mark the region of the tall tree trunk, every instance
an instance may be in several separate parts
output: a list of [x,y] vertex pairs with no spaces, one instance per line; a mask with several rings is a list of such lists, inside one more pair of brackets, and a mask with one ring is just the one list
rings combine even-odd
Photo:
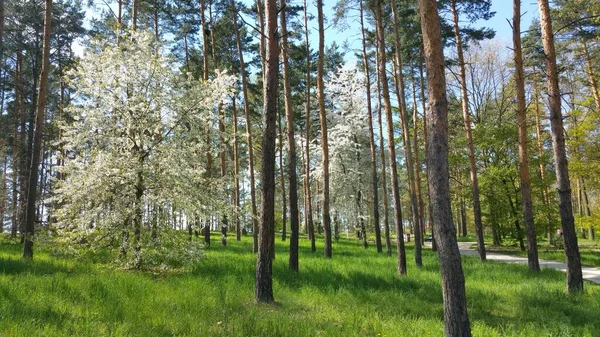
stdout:
[[45,119],[44,111],[46,104],[46,97],[49,68],[51,22],[52,14],[52,0],[45,0],[44,35],[42,57],[42,65],[39,84],[39,91],[37,96],[35,128],[31,161],[31,165],[29,171],[29,181],[27,191],[27,200],[26,217],[24,239],[23,258],[29,259],[33,259],[33,242],[35,219],[36,196],[38,177],[38,169],[40,161],[41,149]]
[[324,59],[325,55],[324,44],[324,27],[323,4],[323,0],[317,0],[317,5],[319,33],[319,52],[317,74],[317,91],[321,129],[321,137],[322,159],[323,170],[322,203],[322,221],[324,229],[324,252],[326,258],[332,258],[332,236],[331,229],[330,206],[329,169],[329,155],[327,122],[325,106],[324,87]]
[[0,233],[4,233],[4,222],[6,209],[7,193],[7,172],[8,164],[7,166],[8,157],[5,153],[3,156],[2,183],[0,197]]
[[521,32],[520,28],[521,14],[521,0],[513,0],[513,40],[515,68],[515,81],[517,92],[517,122],[519,130],[519,168],[520,174],[521,196],[523,211],[523,222],[526,226],[527,240],[528,262],[529,269],[536,272],[540,270],[537,247],[537,238],[533,214],[529,170],[527,143],[527,126],[523,60],[521,46]]
[[396,95],[399,106],[399,112],[402,129],[402,136],[405,152],[405,161],[408,174],[408,182],[414,233],[415,235],[415,263],[417,267],[422,267],[421,244],[421,240],[419,227],[418,204],[416,193],[411,143],[411,138],[409,130],[405,98],[405,88],[404,77],[402,73],[402,61],[399,40],[398,23],[395,5],[391,4],[394,19],[395,43],[395,56],[396,58],[394,66],[394,81],[396,85]]
[[283,153],[283,145],[284,147],[283,138],[283,134],[282,130],[281,121],[282,117],[280,113],[277,119],[278,128],[279,154],[279,165],[280,179],[282,202],[282,241],[286,241],[287,213],[287,201],[286,194],[285,181]]
[[255,254],[258,250],[258,221],[256,205],[254,167],[254,152],[252,142],[250,111],[247,78],[244,61],[242,43],[240,35],[239,28],[237,21],[237,11],[235,5],[235,0],[231,0],[231,4],[233,11],[233,21],[240,64],[240,73],[242,84],[242,90],[244,102],[244,111],[246,122],[246,132],[248,152],[250,187],[253,235],[253,251]]
[[[208,30],[206,20],[205,11],[206,5],[205,0],[200,0],[200,6],[201,30],[202,42],[203,64],[203,69],[202,78],[205,83],[209,79],[208,75],[209,63],[209,49],[207,31]],[[207,178],[212,177],[212,140],[211,131],[212,127],[210,119],[205,129],[206,135],[206,143],[207,147],[206,156],[206,172],[205,174]]]
[[286,129],[288,149],[288,154],[287,171],[289,183],[290,232],[289,268],[294,271],[299,271],[298,259],[299,251],[299,222],[297,182],[297,164],[296,145],[294,125],[294,113],[292,103],[290,80],[290,73],[288,61],[288,44],[287,35],[286,0],[280,0],[280,8],[282,8],[280,15],[281,27],[281,41],[282,47],[281,54],[283,66],[283,77],[284,99],[286,118]]
[[139,1],[141,0],[133,0],[132,11],[132,30],[135,31],[137,30],[137,20],[139,9]]
[[559,200],[559,210],[565,245],[565,252],[567,260],[567,288],[569,292],[583,291],[583,284],[580,257],[575,229],[571,198],[571,190],[568,172],[568,166],[563,125],[561,109],[561,101],[559,87],[555,48],[548,0],[538,0],[542,37],[546,59],[546,68],[552,138],[556,177],[556,183]]
[[451,336],[462,337],[471,336],[470,322],[468,317],[464,275],[462,268],[460,254],[456,240],[451,214],[450,205],[448,159],[448,124],[447,120],[448,106],[446,95],[446,89],[443,50],[438,12],[435,0],[419,0],[419,5],[427,72],[427,78],[429,97],[428,121],[429,121],[428,137],[430,141],[428,145],[430,172],[429,181],[434,223],[433,227],[438,245],[438,256],[442,279],[442,287],[444,303],[445,337]]
[[388,149],[390,165],[390,169],[394,207],[394,221],[396,230],[396,234],[398,261],[397,270],[399,275],[404,275],[407,273],[406,268],[406,258],[403,234],[402,214],[401,207],[396,159],[395,142],[393,122],[386,68],[385,37],[385,33],[383,28],[382,7],[382,0],[376,0],[375,5],[375,11],[377,32],[378,48],[378,63],[379,79],[381,82],[381,91],[383,99],[383,104],[386,116],[388,145]]
[[366,81],[365,80],[367,99],[367,107],[369,134],[370,154],[371,167],[373,202],[373,223],[376,242],[377,252],[382,253],[379,207],[378,188],[377,169],[376,156],[377,152],[375,144],[372,113],[373,115],[371,100],[371,89],[370,68],[368,60],[368,56],[366,50],[366,44],[367,40],[364,25],[364,17],[363,0],[360,0],[360,17],[362,40],[362,52]]
[[466,71],[463,52],[462,39],[459,27],[459,16],[456,7],[457,0],[450,0],[454,24],[454,30],[460,75],[461,95],[462,106],[468,149],[472,192],[473,198],[473,208],[478,250],[480,260],[485,261],[486,255],[483,231],[483,226],[481,216],[480,195],[475,158],[474,147],[469,109],[467,85],[466,80]]
[[[425,151],[425,169],[426,181],[429,181],[430,168],[429,170],[430,164],[428,146],[428,129],[426,113],[427,109],[426,106],[425,85],[425,81],[423,65],[426,61],[425,60],[424,52],[422,49],[421,54],[422,61],[419,64],[420,93],[421,102],[423,114],[423,143]],[[433,215],[430,190],[429,185],[427,182],[426,186],[427,190],[428,208],[428,222],[430,225],[432,233],[432,251],[437,251],[437,245],[435,239],[435,234],[433,230]]]
[[419,157],[418,134],[418,115],[416,91],[416,85],[414,76],[414,72],[412,72],[411,81],[412,87],[413,109],[413,133],[414,155],[414,170],[415,174],[416,190],[418,201],[418,211],[419,227],[421,242],[422,245],[424,241],[424,202],[422,197],[421,176],[420,174],[421,168]]
[[[389,212],[388,191],[386,179],[386,167],[385,152],[383,136],[382,110],[381,87],[380,72],[376,71],[377,78],[376,82],[377,86],[378,110],[377,108],[378,116],[379,140],[380,153],[382,182],[382,196],[384,219],[384,231],[386,243],[386,250],[387,256],[391,256],[392,252],[389,223]],[[379,48],[377,48],[377,59],[379,59]]]
[[307,1],[304,0],[304,7],[305,11],[304,15],[306,52],[306,92],[305,94],[306,98],[305,109],[306,121],[305,125],[306,131],[306,138],[305,151],[306,155],[305,172],[305,186],[306,192],[305,197],[306,201],[305,202],[306,224],[309,238],[311,241],[311,251],[316,253],[316,247],[314,231],[314,225],[312,209],[312,202],[310,182],[310,149],[309,144],[310,140],[311,110],[311,101],[310,97],[311,79],[310,51],[309,44]]
[[240,193],[239,170],[238,128],[237,115],[237,107],[235,94],[232,98],[232,112],[233,134],[233,140],[234,174],[234,185],[235,191],[234,198],[234,215],[233,220],[235,224],[236,236],[236,241],[241,241],[241,230],[239,217],[240,201]]
[[272,284],[272,267],[274,235],[274,207],[275,185],[275,148],[276,128],[275,121],[277,114],[279,52],[277,26],[277,5],[276,0],[265,0],[266,38],[266,51],[264,75],[264,116],[263,123],[264,127],[262,144],[263,154],[263,160],[261,174],[261,181],[262,207],[260,227],[260,238],[256,269],[256,302],[274,302]]
[[15,238],[19,227],[19,209],[21,208],[19,204],[19,192],[22,188],[21,187],[24,183],[21,172],[22,153],[22,135],[25,131],[23,127],[24,115],[22,100],[23,91],[22,86],[22,52],[18,48],[16,58],[15,81],[15,94],[14,111],[15,121],[13,138],[12,165],[12,190],[11,238]]

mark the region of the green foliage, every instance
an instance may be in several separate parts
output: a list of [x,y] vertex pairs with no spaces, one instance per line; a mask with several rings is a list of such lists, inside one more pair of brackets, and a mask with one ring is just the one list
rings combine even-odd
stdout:
[[[396,277],[395,260],[362,248],[358,241],[342,239],[335,245],[337,259],[329,260],[318,254],[311,254],[308,240],[301,240],[300,273],[291,273],[287,267],[287,244],[276,241],[277,256],[273,266],[276,305],[257,305],[253,303],[255,255],[251,253],[251,237],[244,237],[241,243],[230,242],[226,247],[214,245],[206,251],[206,258],[196,264],[192,272],[158,274],[112,270],[85,261],[51,257],[41,252],[33,262],[20,260],[18,244],[3,241],[0,245],[0,289],[3,299],[0,303],[0,334],[23,336],[49,335],[56,336],[303,336],[439,336],[443,334],[443,312],[439,270],[435,253],[425,250],[423,269],[409,268],[409,274],[401,278]],[[465,257],[463,261],[473,334],[479,336],[594,336],[599,329],[600,291],[597,287],[587,287],[584,293],[572,296],[564,294],[564,273],[545,269],[539,274],[531,274],[524,265],[512,265],[490,262],[483,264],[475,258]]]

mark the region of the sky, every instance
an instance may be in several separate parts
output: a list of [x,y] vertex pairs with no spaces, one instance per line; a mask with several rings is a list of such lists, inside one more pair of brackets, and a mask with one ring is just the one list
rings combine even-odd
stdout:
[[[354,59],[354,51],[359,51],[361,47],[360,36],[360,27],[357,14],[349,19],[348,28],[342,32],[337,27],[330,26],[333,16],[333,8],[338,0],[324,0],[324,12],[329,21],[328,27],[325,32],[326,45],[329,45],[335,41],[340,46],[346,41],[352,50],[347,57],[348,61]],[[512,20],[512,0],[492,0],[492,11],[496,12],[496,15],[488,21],[482,21],[475,23],[475,26],[484,26],[492,28],[496,31],[496,38],[503,41],[508,48],[512,43],[512,30],[507,20]],[[522,7],[521,11],[523,15],[521,27],[524,32],[533,19],[538,16],[537,0],[522,0]],[[309,23],[311,34],[310,42],[314,50],[317,46],[318,40],[316,19],[312,19]],[[307,0],[310,13],[316,17],[316,1],[312,0]],[[77,55],[81,55],[83,51],[82,47],[78,42],[72,47]],[[86,12],[86,20],[94,15],[93,10],[88,9]],[[304,0],[287,0],[296,5],[301,5]],[[243,0],[243,2],[254,2],[254,0]]]

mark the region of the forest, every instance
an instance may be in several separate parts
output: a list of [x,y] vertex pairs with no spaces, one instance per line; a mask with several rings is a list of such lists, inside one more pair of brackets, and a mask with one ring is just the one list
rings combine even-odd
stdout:
[[[173,336],[217,335],[438,336],[594,336],[600,329],[600,321],[592,314],[600,308],[597,285],[584,281],[582,266],[600,267],[600,147],[600,2],[585,0],[539,0],[524,11],[520,0],[255,0],[101,0],[0,0],[0,304],[0,336],[40,335]],[[496,15],[492,1],[512,9],[502,29],[486,24]],[[526,266],[506,265],[486,258],[496,253],[527,257]],[[565,262],[566,274],[543,267],[548,260]],[[458,243],[470,243],[475,256],[462,258]],[[496,29],[509,30],[510,41],[499,38]],[[521,20],[535,6],[534,20]],[[104,306],[108,303],[120,303],[113,313]]]

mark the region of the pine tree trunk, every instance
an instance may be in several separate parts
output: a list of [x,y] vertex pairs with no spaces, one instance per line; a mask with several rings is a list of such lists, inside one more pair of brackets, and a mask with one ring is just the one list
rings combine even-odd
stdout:
[[558,78],[558,73],[553,33],[548,0],[538,0],[542,37],[546,59],[546,69],[549,101],[550,119],[556,178],[556,183],[559,200],[559,210],[565,246],[565,252],[567,260],[567,288],[569,292],[583,291],[583,282],[580,257],[575,229],[571,198],[571,188],[569,179],[567,158],[561,108],[561,102]]
[[286,130],[288,149],[288,156],[287,171],[289,183],[290,232],[289,268],[294,271],[299,271],[298,257],[299,253],[299,217],[297,175],[297,162],[296,145],[294,125],[294,112],[292,106],[292,102],[290,82],[290,73],[288,61],[288,51],[286,7],[286,0],[280,0],[280,8],[283,8],[280,14],[281,26],[281,37],[282,48],[281,52],[283,67],[283,76],[284,98],[286,117]]
[[423,244],[424,240],[425,231],[424,226],[424,203],[422,195],[421,176],[420,174],[421,168],[419,157],[418,134],[418,115],[415,78],[414,77],[414,70],[411,79],[412,88],[413,108],[413,133],[414,155],[414,170],[415,174],[416,190],[418,201],[418,212],[419,228],[421,241],[421,245]]
[[45,6],[44,33],[42,59],[42,65],[39,84],[39,91],[37,96],[35,128],[32,151],[31,164],[29,171],[29,181],[27,191],[27,203],[25,223],[23,258],[29,259],[33,259],[33,242],[35,219],[35,211],[37,196],[36,197],[38,178],[38,169],[40,161],[41,149],[45,119],[44,109],[45,111],[48,76],[50,68],[49,60],[50,54],[50,41],[52,10],[52,0],[45,0]]
[[598,114],[600,114],[600,91],[598,87],[598,84],[594,76],[592,64],[592,59],[589,50],[588,45],[585,39],[581,39],[581,41],[583,48],[584,57],[586,61],[586,74],[590,83],[592,93]]
[[467,84],[466,81],[466,72],[463,52],[462,39],[459,28],[459,18],[456,6],[457,0],[451,0],[451,6],[454,23],[454,32],[456,43],[457,52],[460,76],[461,94],[461,99],[468,149],[473,203],[474,218],[477,240],[477,246],[480,260],[485,261],[486,255],[481,216],[480,195],[475,157],[471,123],[469,109]]
[[234,194],[234,219],[236,234],[236,241],[241,241],[241,229],[239,217],[240,201],[240,193],[239,170],[239,164],[238,133],[237,110],[236,99],[235,94],[232,98],[232,112],[233,134],[234,177],[234,183],[235,189]]
[[402,61],[400,53],[399,37],[397,31],[397,22],[395,6],[391,6],[394,18],[394,22],[396,53],[395,51],[396,60],[394,68],[395,72],[394,81],[396,85],[396,96],[400,107],[399,112],[402,129],[402,136],[405,152],[405,161],[408,174],[408,181],[414,234],[415,232],[415,263],[417,267],[422,267],[421,240],[419,227],[418,204],[416,193],[411,143],[405,99],[405,87],[404,78],[402,72]]
[[[583,199],[585,203],[586,215],[586,216],[590,217],[592,215],[589,203],[588,195],[586,187],[584,178],[582,176],[581,181],[582,188],[583,194]],[[591,224],[589,229],[588,230],[589,239],[593,241],[594,239],[595,241],[595,233],[594,226],[595,225]]]
[[309,42],[307,5],[306,0],[304,1],[305,16],[304,14],[306,53],[306,92],[305,94],[306,98],[305,109],[306,121],[305,125],[306,131],[306,138],[305,151],[306,155],[305,172],[305,190],[306,188],[305,201],[306,225],[308,232],[309,239],[311,240],[311,251],[316,253],[316,245],[314,231],[314,225],[312,209],[312,199],[310,183],[310,149],[309,144],[311,127],[310,129],[311,121],[311,101],[310,96],[311,78],[310,53]]
[[287,203],[285,183],[284,165],[283,156],[283,134],[282,130],[281,121],[282,117],[280,112],[277,119],[279,143],[279,167],[280,179],[282,202],[282,241],[285,241],[287,236],[286,232],[287,222]]
[[276,0],[265,0],[266,38],[266,47],[264,77],[264,116],[263,123],[264,127],[262,144],[263,156],[261,179],[262,208],[260,226],[260,238],[256,269],[256,301],[269,303],[274,301],[272,285],[272,267],[274,235],[274,207],[275,185],[275,150],[278,86],[279,50],[277,28],[277,5]]
[[252,213],[253,243],[253,251],[255,254],[258,250],[258,221],[256,205],[255,188],[254,163],[254,151],[252,141],[250,111],[247,78],[245,65],[243,55],[243,51],[239,28],[237,21],[237,12],[234,0],[232,0],[231,3],[233,11],[233,20],[239,59],[240,61],[240,73],[242,84],[242,90],[244,102],[244,111],[246,122],[246,132],[248,152],[250,186],[251,208]]
[[367,40],[364,25],[364,17],[363,0],[360,0],[360,16],[362,40],[362,53],[366,79],[365,81],[367,100],[366,99],[367,107],[369,134],[370,154],[371,168],[373,201],[373,223],[377,250],[378,254],[382,252],[382,248],[380,224],[379,204],[378,191],[377,166],[376,159],[377,149],[376,151],[373,125],[371,96],[370,68],[366,48],[366,44]]
[[324,91],[324,59],[325,55],[324,44],[324,27],[323,4],[323,0],[317,0],[317,5],[319,33],[319,52],[317,74],[317,87],[319,111],[321,130],[322,166],[323,166],[322,207],[322,221],[324,229],[324,251],[325,257],[332,258],[332,237],[330,211],[329,161],[328,135]]
[[16,57],[15,84],[15,93],[14,112],[15,120],[13,137],[12,166],[12,197],[11,220],[11,238],[16,238],[19,227],[19,211],[20,207],[19,202],[19,191],[21,190],[21,186],[24,182],[20,179],[21,175],[22,147],[22,137],[21,135],[25,130],[21,127],[24,113],[22,103],[22,96],[23,92],[21,83],[22,83],[22,51],[18,49]]
[[383,29],[382,6],[382,0],[376,0],[375,5],[378,47],[378,63],[379,79],[381,82],[381,90],[384,108],[386,116],[388,145],[388,150],[390,165],[390,170],[394,208],[394,220],[396,231],[398,262],[397,270],[399,275],[404,275],[407,273],[406,268],[406,259],[403,230],[401,204],[396,159],[395,143],[393,122],[387,76],[386,69],[385,38],[385,33]]
[[526,226],[527,240],[528,262],[529,269],[536,272],[540,270],[537,247],[537,239],[533,213],[533,207],[531,193],[527,144],[527,123],[524,78],[524,71],[521,44],[521,32],[520,28],[521,14],[521,0],[513,0],[513,40],[515,68],[515,81],[517,92],[517,122],[519,130],[519,165],[521,192],[521,198],[523,210],[523,222]]
[[[384,231],[386,243],[386,252],[387,256],[391,256],[392,252],[389,222],[389,212],[388,191],[386,179],[386,167],[385,152],[383,136],[382,109],[381,91],[380,84],[379,71],[376,71],[377,77],[377,82],[378,112],[379,143],[380,150],[382,191],[382,196],[384,219]],[[379,50],[377,50],[377,58],[379,58]]]
[[471,336],[470,324],[467,312],[467,305],[465,289],[465,283],[460,254],[456,240],[454,227],[452,221],[450,206],[448,159],[448,123],[447,119],[448,109],[446,90],[443,50],[438,12],[435,0],[419,0],[419,6],[427,70],[427,80],[429,96],[428,125],[428,137],[430,142],[428,147],[430,171],[429,181],[434,223],[433,227],[438,246],[438,257],[441,271],[444,306],[445,336],[461,337]]

